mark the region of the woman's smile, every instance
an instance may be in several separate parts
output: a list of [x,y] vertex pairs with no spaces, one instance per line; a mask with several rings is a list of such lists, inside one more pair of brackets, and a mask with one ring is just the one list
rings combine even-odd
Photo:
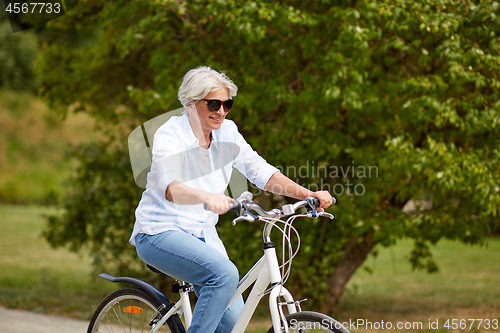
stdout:
[[214,123],[218,124],[221,124],[224,118],[225,117],[221,117],[211,116],[209,117]]

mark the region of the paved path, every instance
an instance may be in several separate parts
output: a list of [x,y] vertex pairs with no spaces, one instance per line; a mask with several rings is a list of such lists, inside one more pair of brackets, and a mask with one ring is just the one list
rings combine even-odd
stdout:
[[64,317],[52,316],[40,314],[19,310],[13,310],[0,307],[0,333],[52,333],[56,332],[73,333],[86,333],[88,326],[88,322],[65,318]]

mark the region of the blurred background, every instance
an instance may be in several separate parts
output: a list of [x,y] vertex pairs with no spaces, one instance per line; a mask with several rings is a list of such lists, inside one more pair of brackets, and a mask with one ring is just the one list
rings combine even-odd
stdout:
[[[3,8],[0,15],[0,306],[89,320],[100,299],[117,287],[96,277],[100,272],[144,278],[168,294],[170,280],[149,273],[128,242],[142,189],[135,185],[128,154],[127,138],[131,131],[151,118],[181,107],[176,94],[185,72],[203,64],[226,73],[240,89],[229,117],[258,153],[304,187],[330,190],[339,202],[330,209],[336,220],[305,220],[294,223],[301,234],[301,247],[287,285],[297,299],[309,298],[302,308],[322,311],[342,321],[362,319],[378,322],[422,322],[424,331],[437,331],[428,327],[429,320],[440,320],[440,331],[448,319],[499,319],[500,240],[499,235],[500,173],[500,10],[498,2],[486,1],[205,1],[120,1],[82,0],[68,13],[44,25],[14,33]],[[244,273],[261,254],[260,225],[230,225],[232,214],[220,218],[218,230],[233,261]],[[254,188],[257,203],[268,209],[294,200],[259,192]],[[271,323],[261,308],[249,330],[266,332]],[[486,331],[469,321],[465,331]]]

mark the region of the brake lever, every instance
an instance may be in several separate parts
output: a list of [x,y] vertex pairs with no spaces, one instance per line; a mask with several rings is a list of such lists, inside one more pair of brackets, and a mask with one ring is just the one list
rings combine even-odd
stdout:
[[317,210],[315,209],[317,208],[313,206],[309,208],[311,209],[307,211],[308,217],[313,218],[317,218],[319,216]]
[[252,214],[249,210],[246,202],[245,201],[241,202],[241,203],[239,216],[232,221],[233,226],[235,226],[238,222],[243,221],[253,222],[259,219],[259,216]]
[[254,217],[247,215],[242,215],[244,216],[240,216],[234,219],[233,218],[232,225],[234,226],[239,222],[243,221],[254,222],[256,219]]
[[318,215],[321,216],[325,216],[329,218],[330,219],[334,219],[334,216],[331,214],[327,212],[319,212]]

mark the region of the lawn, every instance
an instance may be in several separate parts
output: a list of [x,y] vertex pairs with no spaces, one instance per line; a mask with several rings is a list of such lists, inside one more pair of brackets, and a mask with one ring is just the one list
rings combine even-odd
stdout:
[[[475,331],[468,328],[478,328],[479,322],[472,322],[472,319],[498,319],[500,315],[500,238],[490,238],[484,246],[467,246],[458,242],[442,240],[431,250],[439,267],[439,273],[430,274],[420,271],[413,271],[407,260],[413,244],[408,240],[401,241],[393,248],[381,249],[378,257],[372,257],[363,265],[373,272],[371,273],[361,268],[350,281],[341,305],[339,315],[342,320],[353,320],[362,319],[380,323],[382,320],[392,322],[422,322],[424,331],[429,328],[429,320],[434,324],[437,319],[441,330],[449,319],[467,320],[465,331]],[[499,329],[484,329],[484,323],[479,331],[500,331]],[[363,327],[358,332],[370,331]]]
[[[500,238],[489,238],[485,246],[470,246],[447,240],[441,241],[431,250],[439,267],[439,273],[429,274],[422,271],[413,271],[407,259],[414,245],[411,240],[402,240],[393,248],[378,248],[377,257],[371,256],[349,281],[338,312],[334,317],[341,322],[347,323],[350,332],[500,332]],[[262,323],[254,322],[255,332],[266,332],[270,324],[268,320]],[[490,319],[490,329],[486,329],[486,322],[477,319]],[[305,302],[304,309],[310,310]],[[451,329],[446,328],[447,321]],[[460,330],[460,325],[467,328]],[[397,329],[398,323],[402,330]],[[493,322],[496,318],[498,325]],[[388,325],[393,327],[387,330]]]
[[64,314],[75,318],[88,319],[99,300],[109,291],[113,289],[114,285],[99,278],[93,278],[91,260],[87,256],[74,254],[64,249],[52,249],[45,240],[40,236],[45,222],[40,215],[55,211],[49,208],[28,206],[0,205],[0,304],[8,307],[26,309],[31,311],[54,314]]
[[[448,331],[444,326],[447,320],[466,320],[467,328],[459,332],[499,332],[499,329],[486,329],[484,324],[478,329],[478,321],[472,322],[467,319],[500,319],[500,239],[491,237],[485,246],[467,246],[453,241],[441,241],[432,251],[439,267],[439,272],[434,274],[411,270],[407,258],[412,248],[412,242],[405,240],[388,249],[380,248],[378,257],[370,257],[363,266],[372,270],[360,269],[350,281],[338,312],[334,317],[344,322],[371,321],[372,329],[362,324],[351,332],[380,332],[385,330],[375,328],[383,321],[395,325],[400,322],[415,327],[401,330],[407,332],[441,332]],[[83,254],[78,255],[63,249],[52,249],[41,236],[44,222],[40,215],[55,211],[50,208],[28,206],[0,205],[0,305],[45,313],[58,314],[88,320],[102,297],[117,286],[96,277],[92,272],[91,260]],[[270,325],[269,320],[258,318],[251,323],[251,332],[266,332]],[[429,329],[429,325],[437,321],[439,329]],[[304,308],[310,310],[305,302]]]

